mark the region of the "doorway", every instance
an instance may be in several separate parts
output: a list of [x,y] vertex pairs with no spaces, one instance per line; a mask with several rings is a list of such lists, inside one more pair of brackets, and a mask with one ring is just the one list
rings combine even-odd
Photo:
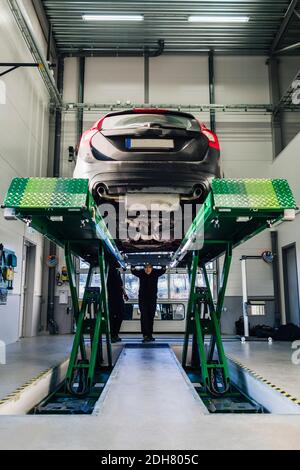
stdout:
[[298,276],[297,263],[297,259],[296,244],[292,243],[282,248],[283,267],[284,285],[285,306],[286,314],[286,322],[296,324],[294,325],[300,326],[300,318],[299,295]]
[[32,325],[34,305],[34,295],[35,273],[36,246],[27,240],[24,240],[23,254],[22,273],[23,286],[22,293],[21,320],[19,334],[20,337],[25,337],[32,336]]

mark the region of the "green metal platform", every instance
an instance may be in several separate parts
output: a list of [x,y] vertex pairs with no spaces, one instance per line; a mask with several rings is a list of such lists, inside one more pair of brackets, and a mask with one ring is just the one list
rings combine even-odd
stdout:
[[[190,334],[193,338],[193,350],[192,359],[201,370],[203,393],[216,396],[230,394],[230,379],[220,331],[220,321],[232,256],[232,249],[267,228],[272,228],[278,221],[294,219],[296,204],[287,181],[282,179],[243,179],[239,180],[221,179],[213,179],[210,192],[180,244],[176,252],[172,254],[170,266],[187,265],[190,273],[190,292],[187,311],[187,319],[182,364],[186,367]],[[10,186],[4,202],[5,216],[22,220],[57,244],[65,249],[66,261],[77,328],[65,385],[71,394],[87,394],[93,384],[95,370],[99,365],[99,342],[103,334],[106,338],[108,365],[111,366],[111,354],[108,311],[106,293],[106,281],[105,252],[110,253],[122,266],[126,266],[126,254],[119,251],[116,242],[110,234],[92,196],[88,190],[88,180],[59,178],[15,178]],[[72,255],[78,256],[90,263],[90,269],[81,307],[79,302],[75,279],[75,273]],[[216,303],[209,286],[206,264],[224,254],[223,271]],[[98,292],[89,288],[94,267],[100,268],[101,288]],[[202,267],[207,288],[199,289],[196,285],[196,275],[198,267]],[[85,346],[84,336],[88,330],[91,337],[91,350],[89,359]],[[72,385],[76,376],[83,378],[84,385],[77,392]],[[207,348],[205,337],[211,337]]]
[[88,179],[57,178],[13,178],[4,202],[4,207],[13,211],[8,217],[14,216],[23,221],[58,245],[63,248],[68,241],[72,244],[72,252],[88,262],[97,264],[99,242],[103,242],[107,249],[121,265],[125,266],[124,258],[116,246],[97,207],[88,189]]
[[198,251],[202,265],[224,254],[228,243],[234,247],[254,236],[266,228],[271,228],[278,220],[293,218],[296,205],[292,192],[287,181],[283,179],[213,179],[212,184],[212,189],[187,232],[173,258],[171,264],[176,265],[187,253],[193,251],[193,241],[196,248],[200,247]]

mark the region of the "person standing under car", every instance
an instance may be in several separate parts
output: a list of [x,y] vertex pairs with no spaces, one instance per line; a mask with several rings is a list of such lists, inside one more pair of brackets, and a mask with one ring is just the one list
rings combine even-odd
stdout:
[[110,325],[111,339],[112,343],[115,343],[121,341],[119,334],[122,322],[124,318],[125,308],[125,304],[124,300],[128,300],[128,298],[124,288],[121,276],[118,268],[113,265],[109,266],[107,281],[107,289],[108,305],[110,321]]
[[138,277],[140,282],[139,289],[139,307],[141,315],[141,329],[143,337],[143,342],[147,342],[156,341],[153,337],[153,327],[157,301],[157,294],[158,278],[166,272],[166,268],[157,269],[153,269],[153,266],[149,263],[147,263],[143,270],[137,270],[133,266],[131,270],[132,274]]

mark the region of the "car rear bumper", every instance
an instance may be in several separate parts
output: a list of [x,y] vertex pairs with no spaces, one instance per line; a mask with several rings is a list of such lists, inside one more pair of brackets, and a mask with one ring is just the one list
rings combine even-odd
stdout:
[[154,192],[159,189],[161,191],[188,194],[192,193],[195,186],[203,184],[207,185],[212,178],[216,176],[216,169],[206,161],[200,162],[183,162],[157,161],[155,162],[102,162],[97,165],[93,165],[93,174],[89,171],[88,177],[90,181],[90,189],[94,190],[96,185],[102,184],[107,190],[108,194],[124,194],[129,191],[133,191]]

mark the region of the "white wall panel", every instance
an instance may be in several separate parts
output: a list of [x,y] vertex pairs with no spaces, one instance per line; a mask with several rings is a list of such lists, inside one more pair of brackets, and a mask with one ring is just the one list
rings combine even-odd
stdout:
[[[296,200],[298,207],[300,206],[300,192],[299,177],[300,165],[299,160],[300,138],[300,132],[281,153],[275,160],[271,168],[271,176],[275,178],[285,178],[288,180]],[[300,279],[300,214],[298,213],[294,222],[284,223],[278,226],[279,259],[280,261],[281,289],[283,319],[285,322],[285,307],[284,300],[283,275],[281,249],[285,246],[295,242],[297,255],[298,279]]]
[[300,142],[300,131],[295,138],[290,143],[279,155],[274,161],[272,165],[271,172],[272,177],[278,177],[287,178],[289,182],[297,201],[298,205],[300,204],[300,191],[299,178],[300,160],[299,156]]
[[143,58],[132,58],[117,57],[113,58],[90,58],[86,59],[85,98],[85,102],[98,103],[116,103],[118,100],[123,102],[129,101],[133,103],[142,103],[144,98],[144,66]]
[[[64,177],[72,177],[75,166],[75,164],[68,161],[68,147],[71,146],[75,147],[79,142],[77,142],[77,113],[66,114],[63,120],[62,127],[62,137],[61,158],[60,175]],[[89,127],[84,124],[84,129]]]
[[[75,147],[77,143],[77,113],[73,112],[63,116],[62,131],[61,163],[60,170],[61,176],[68,177],[72,176],[74,169],[74,164],[68,163],[68,147],[71,146]],[[78,77],[79,69],[78,65],[79,63],[78,58],[66,58],[64,62],[64,81],[63,98],[65,102],[74,103],[78,101]],[[86,123],[84,123],[84,129],[91,127]]]
[[[260,256],[264,250],[271,250],[271,242],[269,230],[267,230],[259,235],[236,248],[233,251],[232,265],[228,281],[227,296],[242,296],[241,264],[240,257],[242,256]],[[273,280],[272,267],[261,260],[247,260],[247,280],[248,294],[251,296],[271,296],[274,294],[273,285]]]
[[157,104],[161,103],[172,104],[188,104],[192,105],[209,103],[208,76],[208,62],[206,56],[165,56],[161,56],[150,59],[150,76],[149,99],[150,103]]
[[[37,69],[21,68],[8,74],[2,78],[6,88],[6,104],[0,104],[0,193],[2,201],[12,178],[16,176],[46,176],[48,154],[49,98],[48,93]],[[42,260],[43,237],[29,229],[22,222],[8,222],[3,219],[3,215],[1,210],[0,215],[0,241],[6,247],[15,251],[18,258],[18,265],[14,283],[14,290],[9,296],[7,306],[0,306],[0,339],[9,343],[17,340],[19,336],[20,304],[20,298],[22,291],[21,272],[23,245],[24,236],[36,245],[35,284],[34,288],[35,306],[31,321],[32,327],[30,334],[36,335],[39,316],[39,307],[41,295],[41,279],[44,268]],[[10,12],[6,2],[0,2],[0,50],[1,60],[9,62],[32,62],[32,57]],[[30,19],[43,48],[42,32],[37,29],[37,20],[30,5],[26,4],[27,14],[31,15]]]
[[66,58],[64,61],[64,83],[63,98],[65,102],[78,102],[78,58]]
[[[247,178],[266,177],[272,160],[272,146],[270,117],[236,112],[235,114],[229,113],[217,113],[217,133],[220,139],[222,156],[222,170],[226,178]],[[216,57],[215,64],[215,96],[217,104],[270,104],[268,76],[268,70],[265,57],[241,57]]]
[[244,103],[255,104],[270,103],[268,80],[268,70],[265,57],[255,57],[237,56],[233,57],[225,56],[218,56],[215,61],[215,88],[216,102],[222,104],[239,104]]

